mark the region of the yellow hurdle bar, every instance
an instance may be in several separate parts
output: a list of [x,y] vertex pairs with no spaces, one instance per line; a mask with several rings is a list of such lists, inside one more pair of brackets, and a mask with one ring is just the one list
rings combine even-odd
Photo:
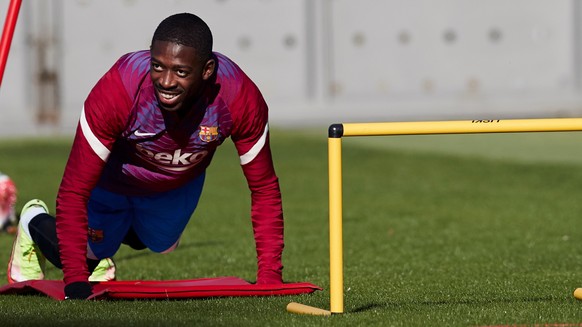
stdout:
[[525,119],[493,120],[474,120],[452,121],[436,121],[402,122],[366,123],[353,123],[337,124],[343,126],[343,132],[342,136],[370,136],[393,135],[448,134],[485,133],[539,132],[578,131],[582,131],[582,118],[552,118],[550,119]]
[[344,313],[343,271],[342,216],[342,145],[341,138],[351,136],[378,136],[401,135],[448,134],[495,133],[537,132],[582,131],[582,118],[550,118],[552,119],[490,120],[436,121],[402,122],[354,123],[333,124],[329,128],[328,148],[329,182],[330,269],[330,301],[331,313]]
[[[428,134],[455,134],[488,133],[546,132],[582,131],[582,118],[551,118],[549,119],[469,120],[455,121],[386,122],[370,123],[354,123],[334,124],[329,127],[328,149],[329,171],[329,204],[330,270],[330,311],[295,303],[290,303],[287,308],[288,312],[317,315],[328,315],[344,312],[343,267],[342,194],[342,137],[353,136],[423,135]],[[582,299],[582,289],[576,294]]]

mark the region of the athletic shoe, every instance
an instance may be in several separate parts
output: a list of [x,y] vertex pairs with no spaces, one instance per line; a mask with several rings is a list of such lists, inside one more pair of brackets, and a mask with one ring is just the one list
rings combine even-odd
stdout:
[[115,273],[116,269],[114,261],[110,258],[105,258],[107,259],[102,259],[89,278],[89,281],[93,282],[97,282],[112,281],[116,279]]
[[[44,269],[46,264],[46,260],[35,244],[22,228],[21,223],[19,223],[18,228],[17,235],[13,244],[13,247],[8,267],[7,275],[9,284],[28,280],[35,280],[44,279]],[[21,214],[21,218],[29,208],[38,207],[43,208],[46,213],[48,213],[48,209],[46,205],[42,200],[35,199],[26,203],[23,208]]]

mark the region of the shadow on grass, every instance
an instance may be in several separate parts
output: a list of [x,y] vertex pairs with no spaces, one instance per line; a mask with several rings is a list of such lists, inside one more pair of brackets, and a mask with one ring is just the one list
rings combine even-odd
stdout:
[[515,303],[552,302],[558,299],[557,297],[549,296],[544,297],[524,298],[511,298],[489,299],[480,300],[478,299],[445,300],[425,301],[392,302],[376,303],[372,303],[362,306],[356,308],[349,312],[354,313],[364,312],[376,309],[399,308],[407,308],[415,306],[430,306],[453,305],[477,305],[492,304]]
[[[114,256],[114,260],[117,261],[123,260],[126,261],[137,259],[147,256],[152,255],[159,255],[159,253],[154,252],[148,249],[141,250],[131,250],[131,254],[118,255]],[[193,248],[202,248],[211,246],[215,246],[224,243],[217,241],[209,241],[205,242],[181,242],[176,250],[188,249]],[[126,246],[125,244],[121,246]]]
[[[114,261],[127,261],[134,260],[142,258],[153,255],[160,255],[159,253],[155,253],[148,249],[142,250],[130,250],[131,254],[118,255],[114,256]],[[209,241],[207,242],[185,242],[180,244],[178,248],[180,249],[199,248],[207,247],[211,246],[215,246],[224,242],[216,241]],[[48,264],[45,271],[55,271],[60,270],[52,265]],[[3,275],[0,275],[0,278],[3,278]],[[121,246],[127,246],[126,244]]]

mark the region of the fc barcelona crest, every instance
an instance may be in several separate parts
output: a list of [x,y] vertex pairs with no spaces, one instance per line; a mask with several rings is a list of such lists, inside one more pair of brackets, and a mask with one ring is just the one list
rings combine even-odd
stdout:
[[91,228],[89,228],[88,231],[88,235],[90,240],[94,243],[98,243],[102,241],[104,237],[104,231],[102,230],[98,230]]
[[218,136],[218,127],[216,126],[200,126],[199,138],[203,141],[206,142],[211,142],[216,140]]

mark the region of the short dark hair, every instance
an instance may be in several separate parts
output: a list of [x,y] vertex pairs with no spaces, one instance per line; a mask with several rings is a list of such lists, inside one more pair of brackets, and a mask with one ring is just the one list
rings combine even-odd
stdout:
[[195,15],[190,13],[180,13],[169,16],[160,23],[153,34],[152,44],[156,41],[168,41],[195,48],[196,49],[200,60],[204,61],[210,59],[212,54],[213,39],[211,31],[207,24],[202,19]]

